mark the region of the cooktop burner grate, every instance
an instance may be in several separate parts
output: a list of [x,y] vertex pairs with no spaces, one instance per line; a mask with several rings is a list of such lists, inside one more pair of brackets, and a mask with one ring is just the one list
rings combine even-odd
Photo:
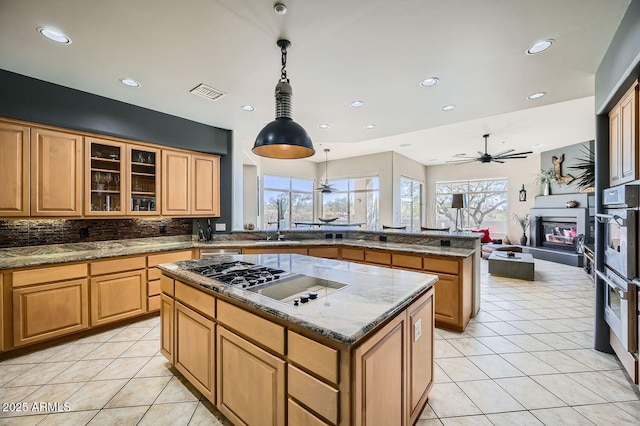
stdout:
[[284,275],[290,274],[283,270],[253,264],[248,262],[236,261],[210,265],[192,268],[191,271],[222,282],[229,285],[240,286],[244,288],[273,281],[279,279]]

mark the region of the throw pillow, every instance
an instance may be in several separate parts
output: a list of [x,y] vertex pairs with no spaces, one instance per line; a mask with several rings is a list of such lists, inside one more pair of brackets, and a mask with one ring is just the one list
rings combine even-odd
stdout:
[[472,230],[470,231],[473,232],[482,233],[484,234],[481,239],[481,243],[490,243],[494,240],[490,237],[489,229],[487,228],[488,229]]

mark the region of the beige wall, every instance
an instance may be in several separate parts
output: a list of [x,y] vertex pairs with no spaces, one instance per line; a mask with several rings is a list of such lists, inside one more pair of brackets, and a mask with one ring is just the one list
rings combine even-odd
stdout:
[[[488,178],[507,178],[509,186],[508,195],[509,204],[508,217],[508,235],[512,242],[518,242],[523,230],[513,219],[513,214],[526,215],[534,205],[535,196],[540,194],[540,186],[533,183],[534,176],[540,167],[540,154],[533,154],[524,159],[507,160],[504,164],[491,162],[486,164],[478,163],[473,163],[458,165],[440,165],[427,167],[427,204],[426,209],[428,222],[432,227],[435,209],[434,205],[435,183],[439,181],[445,181]],[[519,191],[524,183],[527,194],[527,202],[518,202]],[[503,235],[495,235],[499,238]]]

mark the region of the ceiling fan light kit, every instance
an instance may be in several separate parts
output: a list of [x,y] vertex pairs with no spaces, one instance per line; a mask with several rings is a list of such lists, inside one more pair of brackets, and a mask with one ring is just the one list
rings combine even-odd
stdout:
[[276,108],[276,119],[269,123],[261,130],[256,139],[252,152],[263,157],[282,159],[298,159],[312,156],[315,152],[310,136],[303,127],[294,121],[291,116],[292,104],[292,89],[287,76],[286,67],[287,49],[292,45],[288,40],[280,39],[277,43],[281,50],[282,58],[281,76],[275,88]]
[[532,151],[520,152],[514,153],[515,149],[509,149],[492,155],[488,153],[487,148],[488,138],[490,134],[483,135],[485,147],[484,153],[478,150],[479,157],[468,157],[460,155],[459,158],[465,158],[462,160],[447,161],[447,163],[454,163],[455,165],[475,162],[477,161],[481,163],[488,163],[493,162],[504,163],[504,160],[513,159],[522,159],[527,158],[527,155],[533,153]]

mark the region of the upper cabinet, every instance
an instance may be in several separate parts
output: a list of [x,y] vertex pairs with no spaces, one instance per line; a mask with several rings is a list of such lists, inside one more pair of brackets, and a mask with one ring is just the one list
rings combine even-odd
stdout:
[[31,128],[24,126],[0,121],[0,167],[0,180],[4,188],[0,193],[0,216],[10,217],[29,216],[30,212],[29,181],[30,142],[29,137]]
[[639,149],[638,145],[639,141],[638,106],[638,82],[636,81],[628,91],[627,91],[618,104],[616,104],[609,114],[610,138],[610,186],[614,186],[636,180],[640,178],[638,161],[639,157]]
[[90,216],[98,215],[103,216],[120,216],[125,214],[123,203],[125,199],[123,192],[125,178],[125,144],[96,138],[86,138],[85,173],[85,190],[87,195],[85,199],[85,215]]
[[197,154],[168,150],[162,150],[162,214],[173,216],[193,215],[198,216],[219,216],[220,210],[219,192],[220,188],[219,156],[202,154]]
[[159,215],[160,203],[159,205],[160,185],[160,150],[151,147],[135,145],[127,145],[128,155],[129,199],[127,203],[127,215]]
[[71,133],[37,128],[31,128],[31,216],[60,216],[73,217],[82,215],[83,173],[83,136]]

